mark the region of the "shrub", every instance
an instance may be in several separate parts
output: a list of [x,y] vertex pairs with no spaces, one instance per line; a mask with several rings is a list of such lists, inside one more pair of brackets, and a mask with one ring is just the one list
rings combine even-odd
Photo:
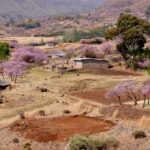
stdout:
[[94,150],[95,148],[94,141],[89,138],[90,137],[82,136],[78,136],[74,137],[71,141],[69,146],[69,150]]
[[63,112],[64,114],[68,114],[71,113],[70,110],[64,110]]
[[26,150],[31,150],[31,143],[29,142],[25,142],[23,146],[23,149]]
[[93,41],[92,42],[93,44],[96,43],[98,44],[101,43],[101,40],[96,37],[104,37],[106,31],[106,27],[100,27],[102,28],[97,28],[87,31],[89,32],[85,31],[79,30],[81,31],[74,30],[68,31],[64,33],[64,37],[63,41],[65,42],[69,42],[69,43],[73,42],[77,42],[81,40],[82,39],[86,39],[97,38]]
[[118,141],[117,141],[113,138],[109,138],[107,139],[95,140],[95,149],[98,150],[106,150],[112,148],[112,147],[117,148],[119,144],[118,145]]
[[30,19],[30,20],[25,21],[17,23],[16,26],[19,27],[25,27],[23,28],[28,29],[39,28],[41,26],[40,22],[35,20]]
[[45,116],[45,111],[43,110],[39,110],[38,114],[41,116]]
[[20,119],[25,119],[25,115],[23,111],[22,111],[18,113],[20,114],[19,115]]
[[91,138],[84,136],[78,136],[74,137],[71,141],[69,146],[69,150],[107,150],[112,148],[116,149],[119,146],[118,141],[117,141],[113,138],[109,138],[97,140],[92,140]]
[[103,40],[100,38],[94,38],[92,39],[82,39],[81,38],[80,43],[85,44],[102,44],[104,40]]
[[2,60],[6,59],[9,55],[10,52],[9,45],[8,43],[1,43],[0,41],[0,60]]
[[132,134],[132,136],[136,139],[145,138],[146,136],[145,132],[143,131],[134,131]]
[[18,138],[14,138],[13,141],[15,143],[19,143],[19,142]]

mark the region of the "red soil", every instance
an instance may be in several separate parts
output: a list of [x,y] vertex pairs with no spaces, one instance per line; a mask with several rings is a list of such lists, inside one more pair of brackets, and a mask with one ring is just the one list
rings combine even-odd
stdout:
[[25,138],[34,140],[38,142],[61,141],[66,140],[67,140],[74,135],[79,134],[85,134],[87,135],[105,131],[110,130],[115,124],[110,121],[102,120],[95,118],[83,116],[74,116],[70,117],[64,117],[49,119],[51,118],[31,118],[23,120],[16,121],[11,127],[11,130],[17,132],[21,132],[25,137]]
[[134,71],[129,70],[125,69],[127,70],[112,69],[108,68],[110,69],[105,68],[107,69],[93,70],[83,70],[85,71],[82,70],[78,72],[85,73],[91,73],[103,75],[108,75],[123,76],[140,76],[141,74]]
[[[109,89],[105,89],[101,88],[102,89],[95,89],[94,91],[94,89],[90,91],[86,91],[72,92],[71,95],[84,99],[91,100],[89,101],[94,101],[99,103],[109,105],[109,104],[118,103],[118,99],[116,97],[110,98],[109,99],[105,97],[106,94]],[[126,102],[131,101],[126,95],[123,95],[122,98],[122,102]],[[140,96],[138,95],[137,95],[138,97]]]

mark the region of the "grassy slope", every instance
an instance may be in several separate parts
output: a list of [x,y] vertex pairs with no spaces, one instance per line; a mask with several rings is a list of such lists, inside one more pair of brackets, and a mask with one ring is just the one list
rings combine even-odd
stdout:
[[79,12],[88,11],[91,9],[99,6],[103,0],[77,0],[54,0],[25,0],[27,1],[21,0],[1,0],[0,3],[0,18],[1,20],[5,20],[11,17],[14,18],[20,18],[24,17],[28,18],[32,17],[36,18],[37,17],[47,16],[54,15],[60,15],[66,13],[74,13]]

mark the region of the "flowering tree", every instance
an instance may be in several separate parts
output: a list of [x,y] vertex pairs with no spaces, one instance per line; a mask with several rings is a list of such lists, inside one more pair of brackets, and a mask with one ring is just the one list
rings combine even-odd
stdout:
[[4,73],[11,77],[11,80],[15,82],[16,84],[17,78],[18,76],[22,76],[25,72],[27,68],[27,63],[23,61],[19,61],[13,60],[15,61],[6,61],[2,63],[1,64],[1,68],[3,68],[3,73]]
[[40,64],[44,61],[47,61],[48,59],[47,55],[45,53],[38,49],[30,47],[22,47],[18,48],[13,54],[12,52],[12,56],[14,60],[25,61],[27,63],[35,63]]
[[15,40],[13,40],[9,42],[10,49],[11,48],[18,48],[22,46]]
[[137,105],[137,98],[134,92],[135,87],[136,83],[137,82],[131,81],[126,81],[122,82],[106,93],[106,97],[108,98],[116,96],[118,98],[120,106],[121,104],[122,106],[121,98],[123,94],[125,94],[129,97],[128,98],[134,101],[135,105]]
[[145,60],[138,62],[138,66],[141,68],[146,69],[147,68],[149,64],[149,60],[145,59]]
[[106,98],[108,98],[117,97],[120,105],[122,105],[121,96],[120,97],[120,92],[115,89],[113,89],[109,91],[106,93]]
[[135,93],[134,92],[136,89],[136,82],[134,81],[126,81],[120,84],[123,84],[121,86],[125,87],[124,88],[124,90],[129,99],[133,100],[136,106],[137,104],[137,102],[138,100]]
[[143,95],[144,99],[143,107],[145,107],[146,103],[147,98],[148,100],[148,104],[150,104],[150,100],[148,99],[148,95],[150,92],[150,82],[149,81],[140,89],[140,93]]

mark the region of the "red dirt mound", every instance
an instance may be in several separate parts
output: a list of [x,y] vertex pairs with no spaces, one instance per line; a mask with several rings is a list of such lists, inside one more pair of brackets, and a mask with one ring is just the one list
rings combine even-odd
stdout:
[[31,118],[23,120],[16,121],[11,127],[11,130],[17,132],[21,132],[25,137],[25,138],[34,140],[38,142],[60,141],[67,140],[72,136],[76,134],[84,134],[88,135],[100,132],[106,131],[111,129],[115,124],[110,121],[102,120],[96,118],[84,116],[73,116],[69,117],[62,117],[50,119],[51,118]]

